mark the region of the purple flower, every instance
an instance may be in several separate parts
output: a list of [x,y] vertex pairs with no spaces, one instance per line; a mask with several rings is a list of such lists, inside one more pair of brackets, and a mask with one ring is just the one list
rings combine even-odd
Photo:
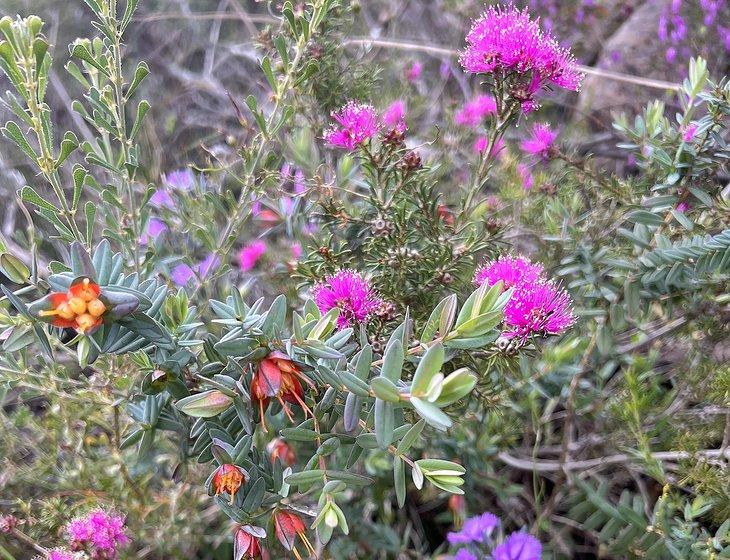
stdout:
[[541,560],[542,546],[540,542],[532,536],[526,533],[520,532],[515,532],[508,536],[503,543],[493,549],[492,553],[494,560]]
[[208,276],[212,272],[220,266],[221,258],[214,253],[211,253],[202,261],[197,265],[197,273],[199,277],[204,278]]
[[511,337],[517,337],[526,338],[533,335],[557,335],[562,333],[574,324],[575,320],[572,310],[572,302],[568,293],[553,282],[541,279],[535,282],[519,285],[511,297],[504,310],[504,320],[506,328],[505,335]]
[[117,550],[130,542],[129,538],[126,534],[125,517],[113,512],[108,512],[102,509],[98,509],[90,512],[84,516],[73,520],[67,525],[66,530],[72,548],[87,550],[95,557],[102,557],[112,560],[116,558]]
[[447,534],[447,539],[450,544],[459,544],[484,543],[491,535],[494,529],[498,527],[500,522],[498,517],[491,513],[485,512],[480,515],[467,519],[460,532],[451,532]]
[[453,556],[453,560],[477,560],[476,556],[468,550],[464,548],[462,548]]
[[542,265],[538,263],[533,263],[525,257],[521,256],[502,256],[496,260],[486,263],[477,269],[474,278],[474,283],[479,286],[486,283],[490,286],[502,281],[504,290],[527,283],[532,283],[537,281],[543,277],[544,269]]
[[377,134],[379,128],[378,115],[371,105],[350,101],[339,111],[333,112],[331,116],[336,122],[324,135],[325,142],[330,146],[352,150]]
[[548,123],[535,123],[530,130],[530,138],[525,140],[520,143],[520,148],[526,153],[538,156],[544,160],[548,160],[553,150],[553,145],[557,136],[557,132],[552,131]]
[[150,243],[150,241],[154,242],[161,234],[168,230],[167,225],[162,220],[155,218],[149,218],[145,232],[140,236],[139,243],[144,246]]
[[333,275],[326,277],[324,281],[314,286],[312,290],[314,300],[321,312],[325,313],[331,309],[338,308],[340,312],[337,321],[338,328],[345,328],[366,321],[370,314],[376,310],[382,301],[372,290],[367,280],[357,271],[347,269],[340,271]]
[[256,240],[244,246],[240,251],[238,256],[239,266],[242,271],[249,271],[253,269],[260,258],[266,253],[267,249],[266,243],[262,240]]
[[150,198],[150,203],[154,206],[158,208],[163,208],[174,209],[175,205],[173,200],[170,194],[166,190],[162,189],[158,189]]
[[406,109],[404,100],[396,100],[387,107],[383,113],[382,120],[384,125],[402,134],[406,131],[405,113]]
[[682,135],[682,140],[687,143],[692,141],[696,133],[698,126],[695,124],[691,123],[683,130]]
[[496,112],[496,101],[491,95],[481,95],[468,102],[454,115],[454,120],[457,125],[471,127],[478,127],[486,116]]
[[187,286],[191,281],[195,279],[195,271],[188,265],[184,263],[180,263],[173,268],[170,273],[170,278],[176,285],[181,286]]
[[411,65],[406,71],[406,79],[411,82],[417,81],[421,76],[423,70],[423,66],[420,62],[416,61],[411,64]]
[[306,180],[303,171],[298,167],[294,175],[294,192],[297,194],[303,194],[306,190]]
[[293,259],[298,260],[300,259],[303,253],[302,245],[298,242],[293,242],[290,247],[291,253]]
[[571,90],[578,90],[583,77],[574,58],[568,49],[561,47],[553,36],[542,31],[538,21],[531,19],[527,10],[520,11],[512,5],[506,6],[490,6],[484,14],[474,22],[466,38],[467,46],[460,58],[463,68],[468,72],[480,74],[502,73],[516,73],[530,79],[536,83],[530,86],[533,91],[552,85]]
[[173,190],[185,191],[189,191],[193,189],[195,182],[195,176],[191,169],[187,168],[184,169],[176,170],[163,175],[163,181],[167,186]]

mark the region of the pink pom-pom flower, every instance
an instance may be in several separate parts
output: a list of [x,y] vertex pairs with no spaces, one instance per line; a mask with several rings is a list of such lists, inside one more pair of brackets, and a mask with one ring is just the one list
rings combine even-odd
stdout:
[[325,278],[323,282],[316,285],[312,290],[315,302],[321,312],[325,313],[331,309],[338,308],[340,312],[337,321],[338,328],[345,328],[366,321],[371,314],[381,305],[382,301],[371,288],[369,282],[357,271],[346,269]]
[[333,147],[346,149],[351,151],[377,134],[379,129],[379,121],[377,113],[371,105],[350,101],[341,109],[332,113],[332,118],[335,122],[325,134],[324,138],[327,144]]

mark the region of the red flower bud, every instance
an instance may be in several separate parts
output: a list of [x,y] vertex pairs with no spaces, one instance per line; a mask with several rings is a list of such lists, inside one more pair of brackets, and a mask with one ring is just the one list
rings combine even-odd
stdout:
[[262,551],[259,540],[265,536],[265,532],[261,528],[248,525],[242,525],[237,530],[234,539],[234,560],[250,560],[262,557]]
[[275,438],[268,444],[267,449],[270,455],[272,462],[278,458],[284,466],[292,466],[296,461],[296,457],[295,452],[291,445],[282,439],[280,438]]
[[303,400],[304,394],[301,380],[313,387],[312,382],[304,376],[295,362],[285,354],[274,351],[261,361],[252,379],[250,389],[252,404],[259,408],[261,423],[266,431],[266,426],[264,418],[264,413],[272,397],[277,399],[281,404],[284,411],[292,422],[293,417],[286,403],[297,404],[310,414],[311,412]]
[[286,550],[292,551],[297,558],[301,557],[295,546],[297,536],[301,539],[310,555],[315,555],[315,551],[311,543],[306,536],[306,528],[300,516],[292,512],[283,510],[277,510],[274,514],[274,522],[277,539]]

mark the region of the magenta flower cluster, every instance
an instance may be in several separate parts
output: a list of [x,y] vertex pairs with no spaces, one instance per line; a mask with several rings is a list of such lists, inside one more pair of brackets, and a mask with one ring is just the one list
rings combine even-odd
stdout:
[[401,100],[395,100],[385,109],[381,117],[372,105],[358,102],[350,101],[338,111],[334,111],[331,116],[334,122],[324,134],[324,140],[328,146],[352,151],[377,135],[383,129],[403,134],[407,129],[405,118],[405,102]]
[[509,6],[490,6],[484,14],[474,22],[466,38],[467,46],[460,58],[461,64],[466,71],[478,74],[493,74],[497,76],[517,75],[524,77],[526,89],[513,96],[520,101],[524,111],[534,110],[537,106],[533,95],[539,90],[552,85],[571,90],[578,90],[583,77],[574,58],[568,49],[561,47],[553,36],[542,31],[538,20],[532,20],[527,10],[519,10],[510,4]]
[[324,139],[328,145],[349,150],[353,150],[377,134],[380,127],[379,117],[375,109],[371,105],[350,101],[341,109],[332,113],[332,118],[335,122],[325,134]]
[[325,278],[323,282],[316,285],[312,290],[315,303],[321,312],[325,313],[334,308],[340,309],[340,313],[337,320],[337,326],[342,329],[366,321],[374,311],[382,305],[383,301],[374,291],[367,280],[357,271],[346,269]]
[[49,551],[47,560],[115,560],[120,550],[129,544],[130,540],[126,532],[125,517],[115,512],[102,509],[95,509],[83,516],[72,520],[67,525],[65,531],[67,539],[67,546]]
[[572,302],[568,293],[553,281],[546,279],[543,267],[524,257],[503,256],[497,260],[487,263],[478,269],[475,275],[474,282],[478,285],[486,284],[490,286],[502,281],[505,290],[514,289],[504,311],[505,336],[524,338],[537,335],[542,336],[561,334],[574,324],[575,318],[572,309]]

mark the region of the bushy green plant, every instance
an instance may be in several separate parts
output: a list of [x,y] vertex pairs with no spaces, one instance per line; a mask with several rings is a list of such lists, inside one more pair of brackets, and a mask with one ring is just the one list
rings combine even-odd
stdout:
[[[261,36],[261,75],[270,89],[268,98],[229,99],[243,131],[223,148],[208,150],[207,162],[148,185],[141,178],[146,155],[138,142],[151,104],[134,100],[150,70],[142,61],[126,72],[124,41],[137,9],[137,1],[87,0],[95,36],[72,43],[67,70],[85,92],[72,107],[95,134],[85,140],[55,127],[45,94],[53,62],[40,18],[0,19],[0,64],[14,89],[4,99],[14,118],[1,130],[29,159],[38,174],[17,195],[28,226],[12,240],[25,254],[0,237],[2,284],[0,383],[4,488],[1,553],[10,558],[49,553],[59,544],[96,554],[62,529],[69,519],[100,505],[126,513],[132,545],[107,557],[152,557],[255,558],[264,554],[344,558],[425,557],[447,553],[448,542],[480,555],[520,538],[558,558],[573,558],[582,549],[617,558],[725,558],[729,553],[728,447],[727,290],[730,261],[726,175],[730,84],[710,81],[703,59],[694,59],[679,96],[683,111],[671,121],[658,101],[631,123],[622,116],[615,125],[636,168],[632,176],[611,173],[532,120],[545,89],[577,89],[582,74],[570,55],[528,17],[510,7],[488,11],[482,21],[535,40],[531,59],[509,66],[513,38],[470,32],[461,62],[479,84],[469,131],[447,140],[419,128],[408,112],[390,122],[368,102],[377,72],[338,47],[353,5],[335,0],[271,7],[278,24]],[[486,509],[501,516],[497,544],[487,528],[473,540],[443,539],[448,527]],[[477,146],[450,160],[448,142],[471,143],[476,130]],[[467,173],[447,173],[461,160],[470,162]],[[518,255],[534,253],[543,266]]]

